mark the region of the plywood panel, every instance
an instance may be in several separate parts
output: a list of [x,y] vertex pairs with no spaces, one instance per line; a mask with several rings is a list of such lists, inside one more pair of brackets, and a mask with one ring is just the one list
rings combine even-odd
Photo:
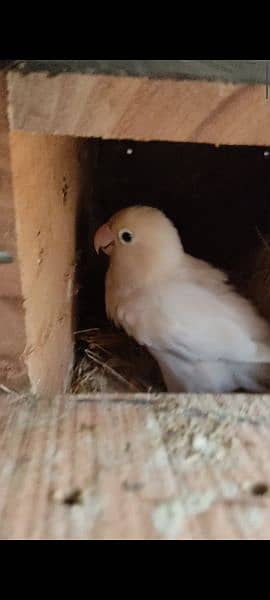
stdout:
[[31,73],[26,76],[15,71],[9,73],[10,103],[9,107],[10,121],[12,129],[67,135],[121,139],[202,142],[217,144],[231,144],[270,145],[269,119],[270,101],[266,100],[266,85],[248,85],[201,81],[158,80],[145,78],[122,76],[78,74],[71,73],[48,77],[46,73]]
[[270,422],[270,396],[264,396],[146,395],[126,396],[101,395],[85,397],[63,396],[50,401],[35,402],[29,398],[2,396],[0,404],[1,447],[0,452],[0,539],[10,539],[266,539],[270,539],[270,485],[268,464],[270,456],[269,434]]

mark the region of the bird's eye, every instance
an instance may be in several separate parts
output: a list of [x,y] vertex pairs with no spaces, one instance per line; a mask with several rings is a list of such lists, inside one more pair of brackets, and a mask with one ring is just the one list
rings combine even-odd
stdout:
[[126,244],[128,244],[132,242],[133,240],[133,236],[132,232],[127,229],[121,229],[118,234],[119,239],[121,243]]

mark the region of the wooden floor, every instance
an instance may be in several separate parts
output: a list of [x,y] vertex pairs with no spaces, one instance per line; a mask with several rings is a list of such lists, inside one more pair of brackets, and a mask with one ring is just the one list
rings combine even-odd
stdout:
[[99,396],[63,396],[48,402],[2,393],[0,399],[0,539],[103,539],[184,540],[207,539],[270,539],[270,396],[179,396]]

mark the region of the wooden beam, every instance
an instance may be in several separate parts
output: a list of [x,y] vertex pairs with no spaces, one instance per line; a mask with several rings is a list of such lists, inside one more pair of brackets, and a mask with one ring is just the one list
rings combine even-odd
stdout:
[[270,145],[269,115],[270,111],[270,100],[266,100],[266,85],[226,84],[217,82],[195,81],[160,80],[136,77],[81,74],[68,73],[50,77],[45,73],[32,73],[25,75],[15,71],[9,73],[9,107],[10,125],[13,130],[20,130],[50,134],[121,139],[175,141],[227,144]]
[[11,262],[0,263],[0,328],[1,332],[0,339],[0,385],[8,386],[12,389],[19,389],[28,385],[27,370],[24,359],[24,351],[26,342],[25,327],[25,317],[21,287],[20,270],[17,253],[16,228],[12,189],[12,178],[10,160],[9,137],[7,114],[7,99],[5,74],[0,73],[0,251],[5,253]]
[[[30,135],[24,132],[11,133],[10,141],[18,237],[18,248],[20,260],[26,321],[27,346],[25,351],[33,393],[40,395],[53,395],[66,389],[73,364],[73,319],[76,218],[82,190],[83,172],[81,155],[85,143],[71,138],[34,135]],[[91,171],[91,161],[87,157],[87,169]]]
[[2,450],[0,454],[0,539],[185,539],[270,539],[270,485],[268,467],[270,456],[269,440],[270,422],[270,396],[142,395],[120,395],[65,396],[38,403],[28,398],[2,396],[0,404],[0,436]]

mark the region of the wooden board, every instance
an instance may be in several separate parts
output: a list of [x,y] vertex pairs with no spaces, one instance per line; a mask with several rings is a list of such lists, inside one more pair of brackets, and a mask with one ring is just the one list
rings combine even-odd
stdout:
[[25,351],[33,393],[52,395],[65,391],[68,385],[73,362],[74,296],[75,245],[76,224],[79,203],[83,192],[84,170],[91,173],[91,160],[84,141],[70,138],[48,137],[17,132],[12,134],[10,139],[13,176],[13,183],[18,235],[18,248],[21,266],[24,301],[26,316],[27,347]]
[[54,401],[38,402],[29,398],[2,395],[0,405],[0,539],[161,539],[191,540],[200,539],[270,539],[270,481],[269,470],[270,396],[154,396],[149,395],[121,396],[57,397]]
[[92,137],[100,137],[106,139],[130,139],[146,141],[152,140],[196,142],[218,144],[229,144],[270,145],[270,129],[269,125],[270,101],[266,101],[266,91],[264,85],[227,84],[218,82],[159,80],[138,77],[79,74],[61,74],[55,77],[48,77],[46,73],[31,73],[26,76],[15,71],[9,73],[9,109],[10,125],[13,130],[22,130],[47,134]]
[[191,79],[200,79],[226,81],[228,82],[265,83],[266,79],[266,64],[270,62],[266,60],[148,60],[29,60],[25,61],[12,61],[18,64],[17,68],[24,73],[28,73],[36,71],[46,71],[51,75],[59,73],[71,72],[84,73],[101,73],[111,75],[120,75],[127,74],[133,76],[160,78]]
[[0,384],[16,389],[26,386],[28,382],[27,374],[23,354],[26,342],[25,333],[25,320],[18,259],[17,254],[17,247],[15,217],[13,201],[9,143],[9,137],[7,117],[7,104],[6,83],[4,74],[0,73],[0,251],[7,253],[11,261],[0,265]]

